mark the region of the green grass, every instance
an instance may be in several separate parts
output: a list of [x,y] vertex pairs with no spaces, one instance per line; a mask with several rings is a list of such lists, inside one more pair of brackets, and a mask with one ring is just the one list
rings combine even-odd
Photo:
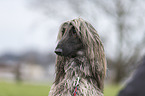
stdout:
[[107,85],[109,86],[105,86],[104,92],[104,96],[117,96],[117,95],[121,88],[121,86],[117,85]]
[[[39,85],[29,84],[17,83],[19,84],[15,83],[10,83],[4,82],[0,82],[0,96],[48,96],[48,93],[50,89],[50,86],[48,84],[44,85]],[[116,96],[121,87],[119,86],[111,85],[109,86],[105,86],[104,92],[104,96]]]
[[20,84],[14,83],[12,83],[0,82],[0,96],[48,96],[48,91],[49,93],[50,87],[49,86],[39,85],[26,84],[18,83]]

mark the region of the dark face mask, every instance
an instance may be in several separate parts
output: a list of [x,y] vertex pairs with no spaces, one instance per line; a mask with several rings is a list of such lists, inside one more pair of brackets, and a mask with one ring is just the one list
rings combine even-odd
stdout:
[[55,53],[58,55],[68,57],[76,57],[77,56],[77,52],[83,48],[83,45],[78,35],[77,34],[76,30],[75,29],[73,25],[69,30],[64,33],[63,32],[63,37],[62,38],[58,43],[57,48],[56,46]]

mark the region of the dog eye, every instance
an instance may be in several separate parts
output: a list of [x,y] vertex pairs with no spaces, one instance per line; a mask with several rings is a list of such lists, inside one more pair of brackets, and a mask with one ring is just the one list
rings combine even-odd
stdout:
[[77,37],[77,33],[74,27],[72,27],[69,32],[69,35],[74,37],[75,39]]
[[63,28],[62,31],[62,36],[63,36],[65,32],[65,28]]
[[75,35],[77,35],[76,30],[73,30],[72,34]]

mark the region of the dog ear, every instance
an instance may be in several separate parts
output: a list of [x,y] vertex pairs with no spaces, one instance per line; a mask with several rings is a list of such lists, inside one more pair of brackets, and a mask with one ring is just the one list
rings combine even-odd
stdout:
[[[91,70],[93,71],[92,74],[93,72],[93,77],[97,82],[98,88],[102,91],[103,91],[104,83],[104,77],[101,71],[100,73],[97,68],[97,66],[95,66],[95,69]],[[92,66],[93,67],[94,69],[94,66]]]

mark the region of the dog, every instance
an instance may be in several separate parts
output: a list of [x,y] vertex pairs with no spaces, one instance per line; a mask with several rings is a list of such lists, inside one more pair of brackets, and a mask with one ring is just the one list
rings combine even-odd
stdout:
[[58,43],[55,52],[57,54],[56,65],[56,74],[55,81],[52,86],[49,93],[49,96],[103,96],[104,78],[105,78],[106,70],[106,61],[103,44],[102,43],[98,34],[94,27],[89,23],[86,21],[80,18],[76,19],[74,19],[63,23],[60,28],[60,30],[58,36]]

